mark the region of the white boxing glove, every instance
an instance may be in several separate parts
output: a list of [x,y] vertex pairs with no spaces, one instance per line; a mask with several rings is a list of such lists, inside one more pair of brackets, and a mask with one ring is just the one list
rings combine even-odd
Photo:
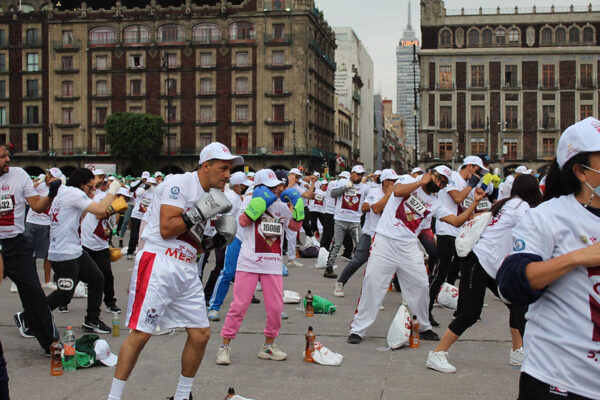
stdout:
[[121,184],[117,181],[115,180],[111,182],[111,183],[108,190],[108,193],[114,195],[118,192],[121,187]]

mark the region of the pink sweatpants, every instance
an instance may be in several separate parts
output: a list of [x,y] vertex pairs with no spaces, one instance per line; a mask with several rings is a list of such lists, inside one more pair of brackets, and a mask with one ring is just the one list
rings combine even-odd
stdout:
[[223,338],[230,339],[235,339],[250,304],[258,281],[261,281],[265,310],[267,315],[266,324],[264,331],[264,335],[270,338],[274,338],[278,336],[281,325],[281,314],[283,310],[283,279],[282,275],[252,273],[243,271],[236,271],[233,292],[233,299],[220,334]]

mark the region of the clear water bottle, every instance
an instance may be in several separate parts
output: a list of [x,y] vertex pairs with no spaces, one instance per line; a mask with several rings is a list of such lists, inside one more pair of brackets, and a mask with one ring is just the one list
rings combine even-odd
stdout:
[[120,321],[119,314],[115,313],[113,316],[112,325],[112,336],[115,337],[119,337],[120,335]]
[[73,331],[71,326],[67,326],[67,330],[63,338],[64,353],[63,362],[63,367],[64,371],[75,371],[77,363],[76,359],[75,344],[75,335]]

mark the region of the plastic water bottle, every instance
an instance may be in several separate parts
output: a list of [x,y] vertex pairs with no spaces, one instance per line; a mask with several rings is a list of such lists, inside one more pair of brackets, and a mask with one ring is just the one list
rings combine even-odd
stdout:
[[63,363],[63,367],[64,371],[75,371],[77,364],[76,360],[75,341],[75,335],[73,331],[71,326],[67,326],[67,330],[63,338],[64,354]]
[[113,316],[112,323],[112,336],[115,337],[119,337],[120,335],[120,321],[119,314],[115,313]]
[[233,398],[235,394],[235,391],[233,387],[229,387],[228,392],[228,393],[225,398],[225,400],[227,400]]
[[413,317],[411,325],[411,332],[409,340],[409,347],[412,348],[418,348],[420,344],[420,340],[419,331],[420,325],[416,315],[413,315]]
[[308,290],[306,297],[305,317],[312,317],[314,316],[313,297],[311,290]]
[[305,356],[304,361],[307,362],[314,362],[314,360],[312,354],[314,351],[314,343],[316,338],[316,334],[314,333],[313,328],[312,326],[309,326],[306,335],[306,339]]
[[50,347],[51,359],[51,376],[58,376],[63,375],[63,367],[61,359],[61,354],[62,348],[61,344],[58,340],[51,343]]

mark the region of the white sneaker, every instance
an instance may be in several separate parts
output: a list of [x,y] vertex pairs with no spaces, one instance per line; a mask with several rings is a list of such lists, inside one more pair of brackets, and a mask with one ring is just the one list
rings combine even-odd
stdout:
[[261,359],[266,359],[280,361],[287,359],[287,354],[279,349],[274,343],[270,345],[263,345],[257,356]]
[[312,238],[312,240],[313,244],[317,246],[320,246],[320,242],[318,240],[314,235]]
[[81,281],[80,281],[76,287],[73,296],[75,298],[86,298],[88,297],[85,284]]
[[231,364],[230,353],[230,346],[226,346],[224,347],[220,347],[217,354],[216,364],[221,365],[227,365]]
[[17,293],[18,291],[16,284],[14,282],[11,284],[10,291],[12,293]]
[[345,295],[343,290],[343,286],[344,286],[342,282],[336,282],[333,294],[336,297],[344,297]]
[[262,285],[260,281],[258,281],[256,286],[256,290],[258,291],[262,291]]
[[43,284],[42,283],[42,288],[46,290],[53,290],[51,291],[57,290],[57,287],[55,283],[53,282],[47,282]]
[[302,267],[303,265],[295,259],[293,259],[286,264],[288,268],[291,267]]
[[381,311],[385,309],[386,308],[382,305],[379,305],[379,311]]
[[219,321],[220,319],[219,311],[217,310],[210,310],[208,314],[208,319],[211,321]]
[[524,358],[524,352],[523,347],[518,348],[520,349],[512,350],[511,348],[510,353],[509,364],[512,365],[517,366],[521,366],[523,362]]
[[445,373],[452,373],[456,372],[456,368],[448,362],[448,352],[440,351],[436,352],[430,351],[427,359],[426,366],[429,368]]

